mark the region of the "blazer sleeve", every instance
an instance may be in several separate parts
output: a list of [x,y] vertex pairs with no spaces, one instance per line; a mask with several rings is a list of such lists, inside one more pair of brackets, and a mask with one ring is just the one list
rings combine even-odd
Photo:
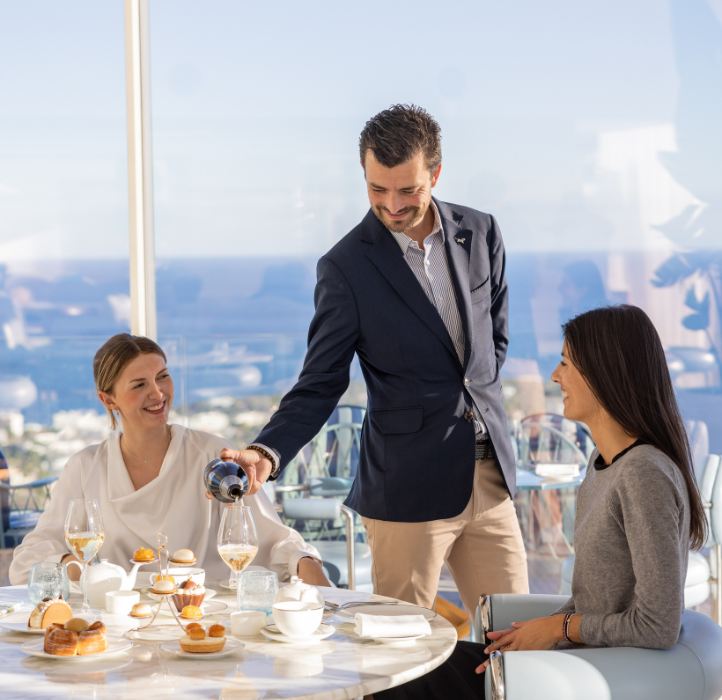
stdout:
[[505,250],[501,234],[495,218],[491,215],[491,227],[487,236],[489,251],[491,285],[492,283],[491,314],[493,326],[493,337],[497,362],[500,369],[505,361],[509,342],[508,313],[508,287],[505,272]]
[[296,455],[302,447],[311,441],[328,419],[349,384],[349,369],[360,333],[358,310],[351,290],[342,273],[332,261],[323,256],[319,261],[317,268],[317,284],[315,290],[315,313],[309,329],[308,347],[302,371],[296,384],[283,398],[276,413],[254,441],[272,448],[280,457],[282,470]]

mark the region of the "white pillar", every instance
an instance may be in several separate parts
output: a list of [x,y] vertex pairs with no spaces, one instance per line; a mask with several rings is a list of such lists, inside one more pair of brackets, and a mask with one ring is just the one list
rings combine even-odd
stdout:
[[126,78],[127,100],[129,200],[131,331],[134,335],[141,335],[157,339],[155,284],[155,264],[153,222],[153,198],[150,95],[149,30],[148,0],[125,0]]

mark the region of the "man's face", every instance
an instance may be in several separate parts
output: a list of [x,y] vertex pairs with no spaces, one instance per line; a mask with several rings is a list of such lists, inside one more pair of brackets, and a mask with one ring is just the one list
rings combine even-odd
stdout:
[[405,233],[422,222],[431,202],[431,190],[435,186],[441,168],[440,164],[433,175],[429,172],[423,153],[419,152],[408,161],[392,168],[388,168],[379,163],[371,150],[367,150],[365,156],[365,174],[369,198],[373,211],[382,223],[391,231]]

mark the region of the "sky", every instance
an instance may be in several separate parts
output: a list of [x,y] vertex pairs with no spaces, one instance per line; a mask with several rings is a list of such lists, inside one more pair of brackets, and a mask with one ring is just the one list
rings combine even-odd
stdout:
[[[722,97],[708,99],[722,71],[722,0],[522,0],[431,3],[406,1],[263,3],[229,0],[151,0],[151,71],[156,250],[158,258],[320,256],[358,222],[368,207],[357,148],[358,135],[368,117],[396,102],[412,102],[423,106],[439,120],[443,134],[444,164],[436,196],[497,215],[509,251],[642,249],[670,244],[655,228],[689,205],[704,206],[720,192],[700,192],[658,153],[677,150],[680,124],[700,130],[700,116],[714,114]],[[127,258],[128,242],[123,0],[0,1],[0,262],[26,259]],[[703,174],[718,164],[716,149],[706,163],[698,151],[687,159]],[[621,221],[618,212],[632,205],[636,215]]]

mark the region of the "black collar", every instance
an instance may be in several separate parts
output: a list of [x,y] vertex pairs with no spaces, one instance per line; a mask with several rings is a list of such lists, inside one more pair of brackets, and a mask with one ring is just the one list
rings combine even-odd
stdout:
[[639,439],[631,445],[617,454],[612,460],[610,465],[605,464],[601,452],[597,457],[594,462],[594,466],[597,471],[600,471],[610,466],[634,448],[641,445],[647,444],[641,439]]

